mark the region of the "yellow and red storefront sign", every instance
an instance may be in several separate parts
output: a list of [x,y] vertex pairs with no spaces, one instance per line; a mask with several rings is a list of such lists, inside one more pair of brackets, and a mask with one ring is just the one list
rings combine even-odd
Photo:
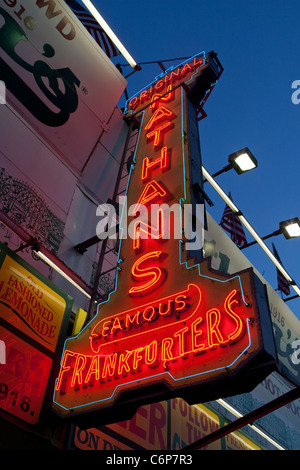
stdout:
[[0,301],[1,309],[0,316],[10,323],[16,325],[18,329],[28,336],[42,345],[50,351],[54,352],[57,344],[60,328],[63,318],[62,312],[66,310],[66,300],[55,292],[30,272],[17,261],[6,255],[1,267],[0,290]]
[[[205,54],[194,58],[177,69],[174,85],[171,72],[129,102],[128,113],[140,113],[140,133],[127,193],[127,204],[131,209],[133,237],[122,239],[119,268],[115,291],[106,303],[99,305],[98,314],[77,337],[67,339],[55,388],[54,407],[62,417],[101,410],[101,416],[114,405],[116,409],[128,410],[141,404],[173,396],[186,396],[195,403],[199,401],[199,387],[210,384],[212,400],[214,395],[212,383],[230,377],[262,353],[264,347],[260,323],[261,310],[256,294],[256,282],[252,269],[229,276],[210,270],[208,259],[196,265],[187,255],[183,216],[185,205],[191,203],[191,159],[196,157],[190,154],[188,109],[190,105],[187,86],[199,86],[198,78],[207,64]],[[182,239],[175,238],[175,224],[169,223],[173,207],[179,208]],[[142,211],[150,213],[154,205],[160,205],[154,220],[139,217]],[[120,420],[116,410],[116,416],[103,419]]]
[[55,356],[60,351],[68,322],[71,309],[72,299],[62,292],[56,289],[54,285],[1,243],[0,248],[0,339],[5,344],[6,352],[6,363],[0,365],[0,409],[32,425],[38,422],[43,405]]
[[[189,406],[184,400],[175,398],[167,401],[141,406],[134,416],[129,420],[98,428],[82,429],[76,426],[71,430],[69,442],[70,449],[115,451],[124,450],[167,450],[177,451],[205,436],[215,431],[224,425],[225,420],[223,416],[208,405]],[[235,432],[206,446],[203,450],[259,450],[264,448],[243,432]]]

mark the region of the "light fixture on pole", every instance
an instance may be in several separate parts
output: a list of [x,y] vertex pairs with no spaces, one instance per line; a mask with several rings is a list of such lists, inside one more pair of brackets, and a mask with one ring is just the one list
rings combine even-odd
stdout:
[[256,168],[258,165],[257,161],[251,152],[246,146],[245,148],[238,151],[234,153],[229,155],[228,159],[229,163],[235,170],[238,174],[241,174]]
[[[232,169],[234,169],[239,175],[256,168],[259,165],[256,159],[253,155],[251,151],[246,147],[233,153],[228,156],[228,164],[222,169],[212,175],[213,178]],[[204,180],[205,183],[208,180]]]
[[293,218],[279,223],[280,228],[282,234],[288,239],[293,238],[300,237],[300,222],[298,218]]
[[40,247],[38,243],[36,242],[37,243],[32,242],[32,251],[41,259],[48,265],[51,267],[62,276],[77,289],[87,297],[90,299],[91,297],[90,293],[87,292],[79,282],[76,282],[71,276],[67,274],[66,270],[69,269],[65,266],[63,266],[63,265],[62,261],[61,263],[60,261],[61,267],[58,265],[59,261],[58,259],[54,261],[49,258],[54,255],[50,252],[46,255],[42,252]]
[[[261,238],[263,240],[282,234],[284,235],[286,239],[300,237],[300,222],[298,218],[294,218],[279,223],[279,229],[270,234],[265,236]],[[253,241],[239,248],[242,250],[259,242]]]
[[242,223],[251,234],[256,241],[261,247],[267,255],[289,283],[296,293],[299,298],[300,296],[300,289],[295,282],[283,267],[271,251],[264,242],[262,238],[258,234],[239,209],[231,200],[224,191],[214,179],[202,165],[202,171],[203,175],[221,197],[234,213],[238,217]]

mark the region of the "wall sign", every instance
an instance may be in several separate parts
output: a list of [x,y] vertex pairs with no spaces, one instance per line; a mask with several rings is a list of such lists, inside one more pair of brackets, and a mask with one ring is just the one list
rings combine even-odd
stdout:
[[20,419],[31,425],[35,425],[39,418],[46,390],[52,363],[52,359],[35,348],[30,344],[24,341],[14,334],[0,326],[0,336],[7,345],[7,361],[5,365],[0,365],[0,408],[11,415]]
[[[210,270],[208,258],[197,264],[187,257],[187,242],[184,212],[191,199],[191,177],[189,148],[189,92],[194,93],[193,87],[202,87],[200,79],[208,63],[206,55],[202,54],[179,66],[173,84],[170,72],[128,102],[128,113],[141,111],[140,134],[127,195],[128,207],[132,208],[130,225],[134,236],[124,238],[121,245],[119,270],[115,291],[106,303],[99,305],[98,314],[79,335],[66,341],[54,397],[54,408],[61,416],[84,419],[88,412],[100,411],[98,420],[120,421],[122,412],[131,412],[140,405],[173,396],[182,396],[190,403],[213,399],[220,394],[218,387],[222,384],[222,392],[235,391],[237,374],[240,370],[244,378],[238,382],[245,388],[252,386],[253,372],[243,373],[253,362],[271,358],[266,352],[261,326],[262,318],[265,323],[264,334],[272,334],[264,288],[258,282],[251,269],[229,276]],[[182,238],[175,237],[178,212],[171,210],[178,207]],[[159,207],[154,218],[152,210],[154,205]],[[254,380],[258,380],[260,374],[256,372]],[[184,86],[176,86],[184,81]],[[126,229],[123,223],[123,234]]]
[[0,364],[0,410],[21,419],[32,426],[38,423],[44,402],[47,389],[53,382],[53,368],[56,362],[55,355],[60,353],[62,345],[62,340],[65,336],[71,310],[72,299],[54,286],[51,282],[16,255],[4,245],[0,243],[0,339],[5,344],[6,352],[6,359],[5,364]]
[[[162,450],[178,450],[213,432],[220,427],[224,425],[225,419],[219,412],[206,405],[189,406],[184,400],[175,398],[170,400],[140,407],[136,414],[129,420],[98,428],[82,429],[74,426],[71,428],[70,449],[115,451],[122,450],[139,450],[144,449],[153,451]],[[204,450],[263,450],[265,449],[243,432],[235,432],[206,446]]]
[[55,151],[76,170],[81,170],[99,137],[99,129],[107,130],[111,116],[126,86],[126,81],[118,70],[94,40],[69,7],[64,0],[5,0],[0,2],[0,79],[6,85],[6,101],[18,116]]

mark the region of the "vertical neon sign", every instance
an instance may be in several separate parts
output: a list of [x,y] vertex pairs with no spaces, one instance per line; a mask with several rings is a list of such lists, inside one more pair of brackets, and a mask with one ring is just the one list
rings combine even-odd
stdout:
[[[128,112],[140,113],[141,125],[134,166],[127,191],[128,207],[134,207],[131,223],[135,237],[121,241],[120,267],[115,291],[106,303],[99,306],[98,314],[76,338],[67,339],[54,395],[54,408],[62,415],[109,409],[113,405],[126,406],[128,390],[134,395],[136,404],[149,399],[149,390],[155,386],[155,396],[161,399],[177,394],[183,397],[186,391],[229,374],[251,360],[262,349],[258,309],[255,297],[252,269],[230,277],[210,271],[208,259],[193,266],[186,255],[184,240],[174,239],[174,227],[165,220],[174,205],[181,208],[180,217],[185,204],[191,201],[191,170],[188,140],[189,132],[187,115],[188,97],[187,83],[195,83],[206,63],[204,55],[192,59],[158,80],[128,102]],[[140,216],[141,208],[146,208],[147,216],[146,223]],[[155,204],[160,207],[153,219],[151,210]]]

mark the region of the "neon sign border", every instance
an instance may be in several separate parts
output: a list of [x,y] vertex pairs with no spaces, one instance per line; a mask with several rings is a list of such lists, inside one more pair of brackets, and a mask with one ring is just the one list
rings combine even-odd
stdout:
[[[168,375],[176,382],[207,374],[231,367],[236,363],[239,359],[251,346],[251,337],[249,327],[250,319],[247,317],[247,327],[249,343],[243,351],[231,364],[207,371],[177,379],[173,377],[171,373],[167,371],[144,378],[123,383],[116,386],[110,397],[79,405],[66,408],[55,400],[56,387],[58,379],[56,377],[53,395],[53,402],[61,408],[67,411],[74,409],[81,408],[110,400],[115,394],[118,388],[137,382],[141,382],[145,380],[154,379],[160,376],[164,376]],[[182,240],[179,240],[179,265],[185,265],[187,270],[189,269],[198,267],[198,273],[199,277],[210,279],[224,284],[225,283],[237,278],[239,283],[244,304],[247,306],[249,305],[245,300],[240,274],[227,279],[223,280],[201,274],[201,267],[199,262],[189,267],[187,261],[182,261],[181,254],[181,248]],[[184,146],[184,130],[183,107],[183,88],[181,85],[181,136],[183,167],[183,195],[178,199],[181,206],[186,200],[186,195],[187,193],[185,175],[186,175],[186,160]],[[66,347],[67,341],[73,340],[80,336],[85,329],[93,322],[98,315],[100,306],[110,301],[111,295],[117,292],[118,272],[121,268],[117,266],[115,285],[115,289],[109,293],[107,300],[98,304],[96,316],[75,336],[65,340],[62,357],[61,356],[60,366],[62,366],[62,361]],[[141,110],[142,118],[132,163],[130,169],[125,195],[127,197],[128,192],[133,170],[134,170],[134,163],[136,163],[136,154],[138,149],[138,145],[145,115],[145,110]],[[120,225],[120,243],[118,253],[117,263],[119,264],[123,261],[120,257],[121,248],[123,239],[123,229],[122,222],[125,208],[125,204],[122,209]]]
[[[198,373],[176,379],[169,371],[164,372],[143,378],[138,379],[120,384],[117,385],[113,391],[110,397],[105,398],[91,402],[71,407],[72,408],[67,408],[60,404],[56,402],[53,397],[53,402],[60,406],[62,408],[67,411],[74,409],[82,408],[86,406],[94,405],[98,403],[104,402],[112,399],[115,394],[117,389],[130,384],[134,384],[136,382],[140,382],[154,378],[169,375],[174,382],[177,382],[190,379],[194,377],[199,377],[203,375],[208,374],[219,371],[225,368],[229,368],[233,366],[237,362],[241,356],[245,354],[247,350],[251,347],[251,337],[249,329],[249,325],[251,320],[247,317],[247,327],[249,343],[245,348],[239,355],[231,364],[218,368],[212,369],[208,371]],[[55,396],[55,389],[54,394]]]
[[198,53],[186,60],[175,66],[170,67],[160,74],[156,76],[154,80],[150,83],[141,89],[127,100],[126,101],[124,109],[124,114],[128,113],[133,114],[133,110],[129,110],[128,104],[132,99],[138,96],[144,91],[148,89],[155,83],[160,79],[164,77],[169,73],[175,69],[181,67],[186,64],[187,64],[192,60],[196,58],[203,57],[204,61],[204,63],[203,64],[198,66],[192,74],[190,78],[185,82],[183,83],[189,83],[189,81],[191,81],[195,74],[197,74],[200,68],[201,68],[205,65],[207,56],[205,51],[201,51],[203,52]]

